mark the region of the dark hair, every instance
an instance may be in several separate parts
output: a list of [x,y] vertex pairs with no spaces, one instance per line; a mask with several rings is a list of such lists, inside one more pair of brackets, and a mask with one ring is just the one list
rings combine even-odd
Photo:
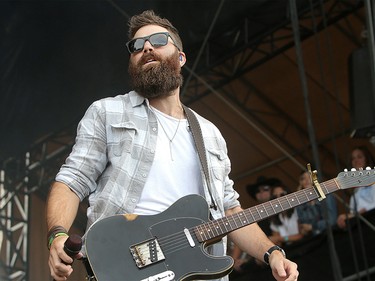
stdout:
[[[365,160],[365,166],[368,167],[374,168],[375,162],[375,161],[371,153],[367,147],[365,146],[357,146],[352,149],[352,153],[355,150],[359,150],[364,154]],[[350,165],[351,163],[352,157],[350,154]],[[364,166],[363,168],[365,168]]]
[[[271,188],[271,200],[277,198],[272,195],[274,189],[279,187],[283,189],[287,195],[289,192],[287,188],[282,184],[278,184],[280,185],[276,185]],[[276,215],[271,217],[271,222],[272,222],[276,225],[282,225],[282,223],[279,217],[279,215]],[[291,217],[294,211],[294,208],[292,208],[282,212],[281,214],[285,215],[289,218]]]
[[178,29],[174,27],[170,21],[157,15],[151,10],[146,10],[140,14],[132,16],[128,22],[129,30],[128,35],[129,39],[133,39],[136,32],[142,27],[148,25],[157,25],[163,27],[168,30],[173,40],[181,52],[183,50],[183,46],[182,41],[179,35]]
[[259,191],[259,188],[262,186],[269,186],[270,188],[273,186],[281,184],[281,182],[279,179],[275,178],[268,178],[264,176],[259,176],[256,181],[256,183],[250,184],[249,183],[246,187],[247,191],[252,198],[256,200],[256,195]]

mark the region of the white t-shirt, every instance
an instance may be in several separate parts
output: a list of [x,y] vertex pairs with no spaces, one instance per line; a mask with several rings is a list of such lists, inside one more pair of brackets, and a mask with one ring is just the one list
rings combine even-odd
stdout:
[[284,216],[283,217],[281,213],[278,215],[282,223],[281,225],[277,225],[272,222],[271,222],[270,226],[271,230],[277,232],[283,237],[297,234],[299,233],[298,222],[298,216],[296,211],[295,209],[291,217]]
[[[350,206],[351,210],[355,210],[355,206],[357,211],[364,209],[367,211],[371,210],[375,208],[375,185],[370,185],[372,186],[362,187],[355,189],[354,194],[350,199]],[[355,202],[354,200],[355,197]]]
[[199,158],[197,154],[193,138],[188,125],[187,119],[177,119],[163,113],[152,107],[153,112],[156,114],[158,121],[158,135],[155,156],[150,172],[139,202],[136,207],[134,213],[141,215],[150,215],[158,213],[167,209],[170,205],[183,196],[190,194],[199,194],[203,195],[202,179],[200,169]]

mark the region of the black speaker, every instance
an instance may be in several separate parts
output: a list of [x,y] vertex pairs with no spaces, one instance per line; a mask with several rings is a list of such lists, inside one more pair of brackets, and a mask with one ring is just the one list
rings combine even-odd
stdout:
[[350,101],[351,127],[352,130],[351,135],[352,138],[367,138],[375,136],[375,93],[371,79],[370,55],[367,48],[363,47],[352,52],[349,58],[349,79]]

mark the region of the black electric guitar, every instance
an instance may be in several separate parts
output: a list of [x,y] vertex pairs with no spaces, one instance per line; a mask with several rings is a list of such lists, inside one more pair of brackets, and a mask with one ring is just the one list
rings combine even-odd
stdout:
[[325,196],[340,189],[372,185],[375,181],[375,170],[365,170],[363,171],[352,171],[340,173],[336,178],[322,183],[316,187],[301,190],[247,209],[239,213],[216,220],[209,220],[209,210],[205,199],[198,195],[189,195],[178,200],[165,211],[157,215],[141,216],[128,214],[124,215],[117,215],[100,220],[89,229],[85,242],[88,260],[98,281],[153,281],[210,279],[222,277],[230,273],[234,262],[230,256],[212,256],[205,251],[205,247],[221,238],[230,232],[302,204]]

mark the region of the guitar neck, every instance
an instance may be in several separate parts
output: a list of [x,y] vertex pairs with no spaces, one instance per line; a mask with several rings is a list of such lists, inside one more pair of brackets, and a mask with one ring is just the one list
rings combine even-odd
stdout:
[[[266,202],[244,210],[238,213],[202,224],[195,227],[194,231],[199,241],[202,242],[208,241],[225,235],[233,231],[251,224],[262,220],[274,215],[316,199],[320,197],[315,188],[314,187],[303,189],[298,191]],[[321,187],[324,194],[328,194],[338,190],[339,186],[334,178],[320,184]]]

